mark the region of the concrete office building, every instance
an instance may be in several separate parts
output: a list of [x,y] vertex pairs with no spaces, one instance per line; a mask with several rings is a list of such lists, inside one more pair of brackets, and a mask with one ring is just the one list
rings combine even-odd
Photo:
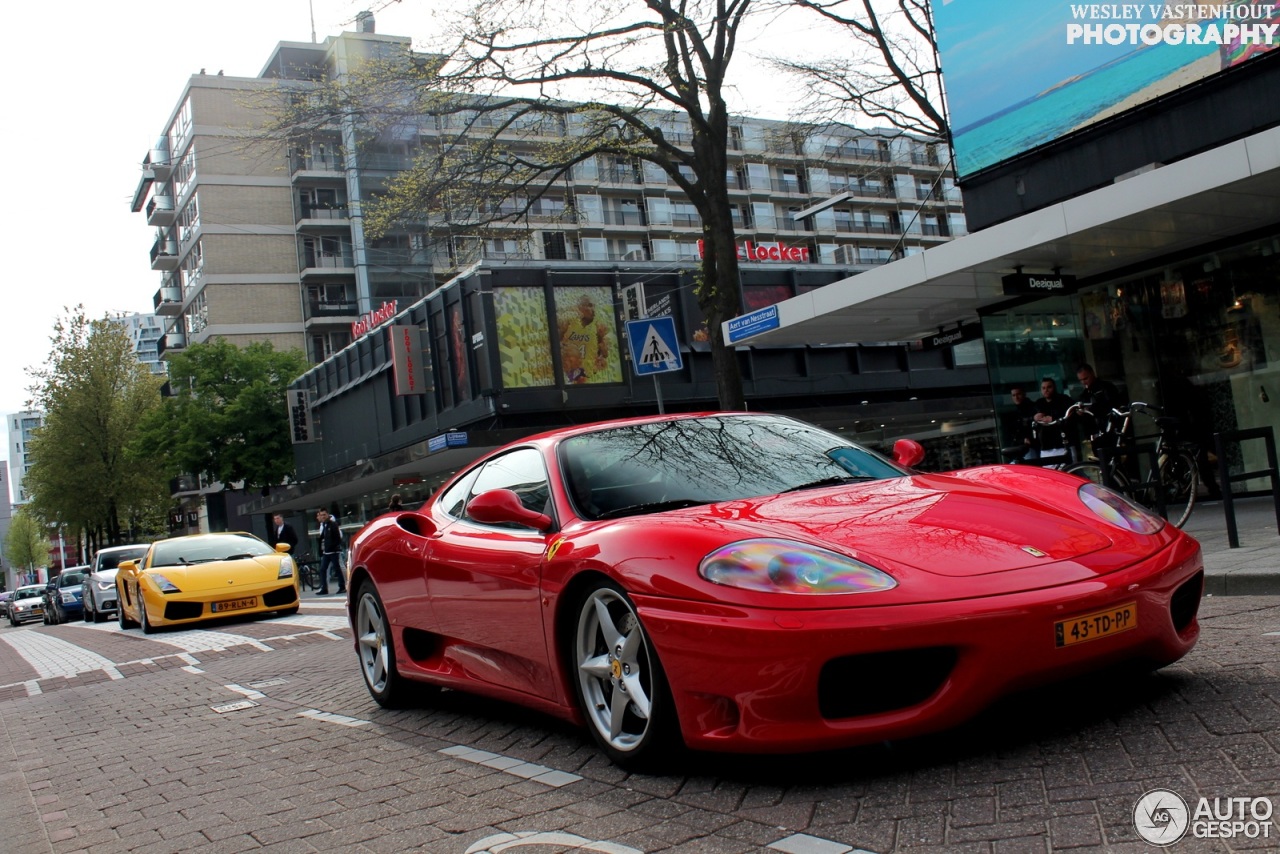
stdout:
[[27,454],[27,450],[34,431],[43,425],[43,412],[31,410],[10,415],[8,427],[9,439],[9,485],[14,508],[28,503],[30,499],[23,488],[23,479],[30,466]]
[[[303,347],[316,364],[351,343],[351,324],[389,302],[406,307],[471,263],[553,260],[689,265],[697,260],[701,224],[695,211],[664,173],[629,159],[598,158],[582,164],[559,188],[542,196],[529,219],[499,237],[442,232],[439,223],[368,240],[361,225],[360,202],[383,190],[389,178],[411,165],[420,148],[451,129],[432,120],[385,137],[363,137],[359,128],[341,128],[291,150],[273,143],[245,141],[246,128],[263,120],[277,86],[297,87],[341,73],[362,56],[409,51],[410,38],[375,34],[371,16],[362,19],[362,31],[343,33],[320,44],[281,42],[257,78],[201,74],[190,77],[155,147],[148,152],[132,204],[157,229],[149,263],[162,277],[154,298],[156,313],[168,319],[160,352],[217,337],[234,342],[269,340],[279,347]],[[942,147],[895,135],[801,128],[785,123],[740,119],[732,127],[734,214],[742,241],[813,267],[856,273],[965,233],[959,194],[945,169],[949,153]],[[846,200],[800,223],[790,214],[837,193]],[[689,137],[673,116],[669,138]]]
[[[257,78],[193,75],[146,165],[133,204],[158,229],[151,264],[163,277],[155,299],[157,313],[169,319],[164,351],[214,337],[303,347],[317,368],[304,380],[322,440],[299,448],[301,478],[347,477],[346,468],[497,416],[514,431],[654,407],[653,385],[632,383],[622,355],[622,289],[629,284],[645,287],[643,310],[676,314],[691,364],[667,397],[684,407],[714,407],[705,325],[690,296],[702,225],[696,212],[665,174],[630,159],[600,157],[584,163],[540,199],[521,223],[480,235],[440,222],[371,239],[364,233],[359,206],[441,135],[456,132],[446,120],[424,119],[381,137],[343,126],[290,149],[259,146],[251,157],[238,129],[254,122],[253,100],[276,87],[303,87],[343,72],[362,56],[409,51],[409,38],[377,34],[368,16],[357,31],[313,43],[280,43]],[[946,147],[901,136],[740,118],[731,127],[731,183],[742,263],[745,308],[758,308],[943,243],[966,231],[958,193],[946,171]],[[866,425],[885,422],[877,402],[962,393],[986,385],[980,347],[976,359],[892,345],[754,356],[753,406],[778,394],[855,425],[843,408],[867,400]],[[563,353],[554,353],[549,331],[572,314],[564,300],[572,290],[575,299],[589,295],[609,322],[613,357],[608,378],[587,383],[567,378]],[[432,369],[431,402],[408,404],[383,387],[390,361],[380,323],[420,323]],[[367,394],[366,417],[339,430],[350,401]],[[331,499],[391,488],[389,481],[342,486]],[[792,215],[832,195],[844,197],[833,206],[799,222]],[[904,407],[925,425],[934,420],[918,400]],[[673,114],[668,139],[690,138]]]

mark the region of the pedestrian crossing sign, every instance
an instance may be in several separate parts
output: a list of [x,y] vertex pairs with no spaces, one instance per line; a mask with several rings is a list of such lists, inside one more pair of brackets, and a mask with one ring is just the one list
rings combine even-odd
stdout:
[[680,370],[684,367],[676,335],[674,319],[670,316],[628,321],[626,325],[629,348],[636,375],[640,376]]

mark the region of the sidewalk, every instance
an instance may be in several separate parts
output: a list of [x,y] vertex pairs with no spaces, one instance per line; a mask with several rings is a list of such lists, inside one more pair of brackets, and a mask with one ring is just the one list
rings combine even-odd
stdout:
[[1225,515],[1222,502],[1198,503],[1183,530],[1196,538],[1202,546],[1206,578],[1205,593],[1215,595],[1280,595],[1280,540],[1273,498],[1269,497],[1238,499],[1235,503],[1235,512],[1240,548],[1229,548]]

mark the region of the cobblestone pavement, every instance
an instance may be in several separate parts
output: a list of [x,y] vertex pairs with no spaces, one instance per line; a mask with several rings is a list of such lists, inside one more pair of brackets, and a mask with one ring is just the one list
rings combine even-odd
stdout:
[[[307,603],[298,616],[144,636],[109,626],[70,625],[0,630],[0,852],[58,852],[427,852],[447,854],[598,852],[605,854],[784,852],[795,854],[908,851],[983,852],[1152,851],[1133,828],[1134,805],[1149,789],[1168,788],[1193,804],[1198,797],[1265,797],[1280,806],[1280,598],[1209,597],[1202,608],[1203,640],[1185,660],[1152,676],[1085,680],[1009,699],[963,729],[911,742],[801,757],[677,756],[668,776],[629,775],[604,762],[584,732],[518,708],[448,691],[420,709],[392,712],[376,707],[364,689],[337,603]],[[1280,850],[1273,817],[1269,839],[1184,839],[1172,851]]]

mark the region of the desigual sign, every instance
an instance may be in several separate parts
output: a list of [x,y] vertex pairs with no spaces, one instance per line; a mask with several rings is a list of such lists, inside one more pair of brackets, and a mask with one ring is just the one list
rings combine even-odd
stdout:
[[[809,262],[809,249],[805,247],[787,246],[780,243],[755,243],[751,241],[745,241],[737,245],[737,254],[740,261],[772,261]],[[700,239],[697,243],[699,259],[704,256],[704,241]]]

